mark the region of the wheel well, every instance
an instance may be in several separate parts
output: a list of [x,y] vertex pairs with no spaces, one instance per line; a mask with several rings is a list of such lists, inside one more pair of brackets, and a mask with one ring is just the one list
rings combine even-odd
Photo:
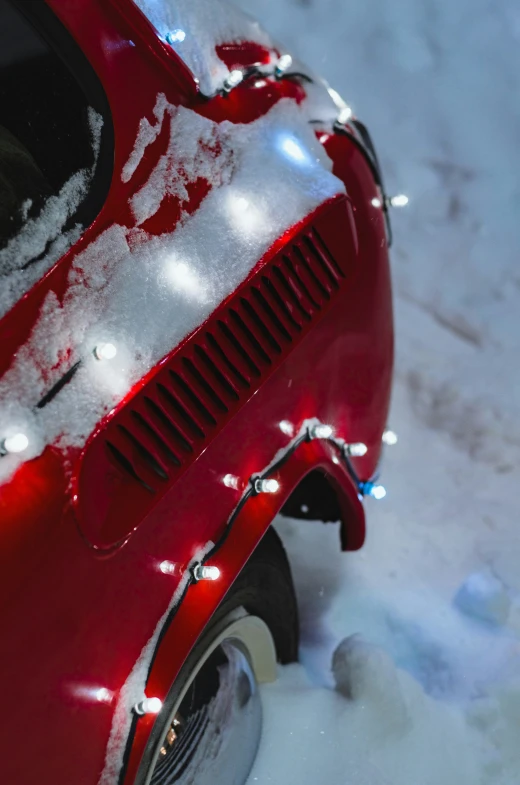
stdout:
[[281,510],[283,516],[299,519],[310,520],[320,520],[324,522],[336,522],[342,520],[342,511],[337,492],[333,483],[325,471],[321,469],[315,469],[304,477],[288,498]]

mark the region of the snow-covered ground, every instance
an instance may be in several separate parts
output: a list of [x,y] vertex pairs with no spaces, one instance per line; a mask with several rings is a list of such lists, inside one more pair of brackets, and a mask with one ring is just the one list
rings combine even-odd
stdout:
[[[520,220],[520,7],[512,0],[272,0],[241,0],[240,5],[261,19],[270,32],[326,78],[368,124],[379,147],[390,191],[407,191],[411,207],[394,216],[393,266],[397,329],[397,366],[392,421],[401,441],[385,456],[384,479],[390,493],[383,503],[368,502],[368,542],[361,553],[339,554],[337,526],[279,520],[279,525],[293,564],[302,612],[302,663],[282,670],[277,684],[263,688],[266,719],[263,743],[250,783],[294,785],[517,785],[520,781],[520,565],[520,395]],[[332,654],[342,640],[333,671]]]

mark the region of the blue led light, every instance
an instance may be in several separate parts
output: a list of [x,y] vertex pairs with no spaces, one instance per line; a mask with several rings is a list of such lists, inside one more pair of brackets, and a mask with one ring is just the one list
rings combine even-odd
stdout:
[[386,497],[387,492],[384,486],[380,485],[370,482],[360,483],[360,490],[363,496],[369,496],[377,500],[381,500]]
[[175,43],[179,43],[184,41],[186,37],[185,31],[181,29],[174,29],[176,30],[169,31],[166,35],[166,40],[170,45],[174,45]]

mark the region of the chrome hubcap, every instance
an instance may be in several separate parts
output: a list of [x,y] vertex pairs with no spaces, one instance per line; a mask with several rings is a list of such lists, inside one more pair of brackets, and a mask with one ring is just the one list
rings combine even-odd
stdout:
[[247,617],[232,625],[200,662],[183,692],[165,729],[161,744],[157,748],[151,772],[147,781],[148,785],[244,785],[252,767],[260,742],[262,723],[262,709],[257,681],[272,680],[275,669],[274,645],[267,627],[258,619]]

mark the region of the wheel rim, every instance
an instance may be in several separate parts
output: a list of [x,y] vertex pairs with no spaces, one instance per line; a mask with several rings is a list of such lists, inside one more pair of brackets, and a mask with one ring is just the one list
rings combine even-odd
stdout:
[[260,741],[262,728],[262,707],[258,687],[259,682],[274,680],[276,669],[276,656],[272,637],[266,625],[256,617],[246,616],[227,624],[221,633],[209,646],[193,669],[170,714],[155,752],[146,785],[244,785],[254,762]]

